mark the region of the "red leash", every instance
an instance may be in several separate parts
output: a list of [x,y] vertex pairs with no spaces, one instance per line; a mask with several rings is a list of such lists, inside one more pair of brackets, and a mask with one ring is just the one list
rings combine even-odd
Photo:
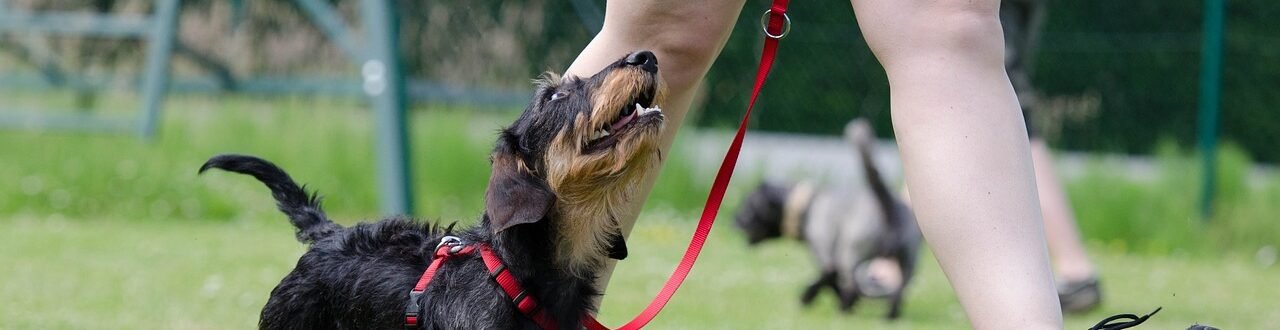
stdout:
[[[790,31],[790,19],[785,15],[789,0],[774,0],[772,7],[763,14],[762,21],[767,20],[764,30],[766,35],[761,58],[749,104],[734,138],[723,160],[704,206],[700,220],[682,260],[657,296],[640,314],[618,330],[633,330],[642,328],[662,310],[686,278],[699,255],[714,223],[726,190],[737,162],[741,146],[749,121],[751,112],[759,93],[774,62],[778,41]],[[602,330],[607,328],[597,322],[588,322],[585,326],[591,330]]]
[[[650,304],[638,316],[617,330],[634,330],[642,328],[662,310],[681,285],[691,270],[703,247],[716,218],[728,184],[735,168],[753,107],[774,61],[778,42],[790,31],[790,18],[785,14],[789,0],[774,0],[773,6],[761,17],[766,37],[761,59],[748,107],[732,142],[719,169],[705,204],[700,220],[682,259],[662,289]],[[479,250],[489,271],[506,294],[511,297],[519,310],[530,317],[543,329],[556,329],[555,322],[540,309],[534,299],[528,296],[515,278],[505,271],[505,266],[486,246],[464,245],[457,238],[447,237],[437,248],[434,260],[412,291],[405,316],[405,329],[416,329],[421,327],[416,302],[440,266],[449,257],[469,254]],[[585,315],[581,321],[587,330],[609,330],[590,315]]]

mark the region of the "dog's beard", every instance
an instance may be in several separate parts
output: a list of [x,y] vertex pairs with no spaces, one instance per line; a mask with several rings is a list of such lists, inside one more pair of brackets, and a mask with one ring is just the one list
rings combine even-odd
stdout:
[[556,241],[558,262],[571,273],[581,274],[603,265],[607,255],[611,237],[622,233],[618,221],[619,213],[632,194],[634,188],[643,178],[645,173],[657,163],[657,142],[661,125],[652,127],[636,127],[613,146],[605,150],[587,153],[574,142],[579,137],[569,137],[573,134],[568,130],[563,131],[556,137],[548,151],[546,169],[548,183],[557,196],[556,215],[559,237]]
[[579,113],[572,126],[564,129],[554,138],[546,154],[546,176],[548,183],[558,198],[555,211],[558,223],[557,262],[570,273],[581,274],[604,265],[612,237],[622,234],[618,219],[624,215],[619,213],[646,172],[659,162],[658,142],[665,124],[663,118],[639,116],[619,130],[612,132],[612,144],[601,149],[590,149],[591,142],[599,138],[599,128],[613,125],[623,113],[622,106],[636,106],[635,112],[640,114],[644,107],[632,103],[645,89],[652,88],[653,99],[648,101],[655,104],[666,97],[658,82],[644,82],[648,75],[639,75],[636,69],[610,75],[601,86],[601,90],[615,92],[595,95],[591,113]]
[[553,213],[556,220],[556,261],[564,270],[576,275],[586,275],[604,265],[614,238],[621,237],[620,212],[635,188],[659,160],[658,146],[665,120],[658,106],[666,97],[661,78],[638,68],[622,67],[610,69],[589,96],[591,109],[579,112],[550,142],[545,155],[544,173],[548,184],[558,198]]

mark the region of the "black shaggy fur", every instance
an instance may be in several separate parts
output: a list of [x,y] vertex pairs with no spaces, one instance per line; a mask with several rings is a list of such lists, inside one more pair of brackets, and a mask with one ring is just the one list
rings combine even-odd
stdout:
[[[560,129],[572,124],[580,112],[591,112],[591,95],[611,69],[654,63],[629,63],[624,57],[589,79],[570,78],[558,86],[542,86],[524,113],[512,125],[500,132],[491,158],[494,166],[486,197],[486,211],[477,226],[459,229],[395,218],[343,228],[326,217],[315,195],[309,195],[277,166],[263,159],[240,155],[222,155],[211,158],[201,167],[200,172],[213,168],[251,175],[269,187],[280,209],[297,228],[297,239],[311,245],[291,272],[274,289],[261,314],[259,326],[264,329],[393,329],[402,327],[410,290],[433,259],[434,249],[445,235],[457,236],[468,242],[488,243],[522,285],[563,329],[580,329],[580,318],[593,307],[592,302],[600,293],[594,286],[596,271],[585,274],[567,272],[554,266],[553,231],[557,220],[552,210],[556,197],[540,174],[547,147]],[[539,326],[518,311],[510,299],[491,278],[478,253],[446,261],[416,305],[424,329],[535,329]],[[625,257],[625,245],[618,244],[610,254]],[[553,94],[566,91],[555,98],[569,98],[550,103]]]

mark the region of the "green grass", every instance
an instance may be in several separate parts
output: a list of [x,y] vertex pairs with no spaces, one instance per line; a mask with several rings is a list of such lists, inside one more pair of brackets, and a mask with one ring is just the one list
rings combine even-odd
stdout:
[[[241,329],[254,327],[257,314],[272,287],[290,269],[304,248],[292,239],[292,230],[279,216],[235,223],[181,220],[163,221],[116,219],[73,220],[53,218],[9,218],[0,224],[0,265],[6,265],[0,276],[0,328],[19,329],[97,328],[104,329],[164,328],[183,329]],[[902,321],[886,324],[881,318],[887,307],[881,300],[865,300],[853,316],[838,313],[829,294],[808,310],[798,306],[798,290],[815,274],[807,252],[795,242],[777,242],[749,250],[738,233],[722,223],[711,237],[700,263],[664,312],[653,322],[653,329],[895,328],[910,329],[953,329],[967,323],[937,264],[928,256],[922,260],[920,274],[909,293]],[[1091,314],[1067,317],[1067,328],[1084,328],[1110,314],[1147,312],[1157,306],[1165,307],[1147,329],[1180,329],[1198,321],[1228,329],[1261,329],[1280,324],[1280,310],[1274,309],[1274,297],[1280,296],[1280,289],[1274,283],[1276,269],[1264,269],[1252,261],[1231,256],[1211,261],[1191,258],[1097,254],[1096,258],[1103,272],[1106,305]],[[603,323],[619,326],[643,308],[658,290],[676,262],[693,227],[688,222],[664,220],[681,216],[656,212],[643,217],[630,242],[633,255],[619,266],[603,305]]]
[[[208,221],[235,221],[273,216],[272,205],[264,200],[263,188],[247,177],[218,173],[201,177],[193,174],[206,157],[225,152],[251,153],[277,162],[302,182],[320,190],[331,213],[347,217],[369,217],[377,212],[371,117],[359,102],[342,99],[301,99],[269,100],[240,97],[183,97],[170,100],[159,137],[150,142],[128,135],[103,135],[2,130],[0,138],[0,182],[11,183],[0,188],[0,215],[37,217],[51,214],[80,220],[108,216],[124,219],[198,219]],[[1185,254],[1212,257],[1225,251],[1251,253],[1267,246],[1280,246],[1280,180],[1252,184],[1246,172],[1253,164],[1240,148],[1225,144],[1220,155],[1217,214],[1208,224],[1198,220],[1198,159],[1169,145],[1157,151],[1160,172],[1155,182],[1137,182],[1103,165],[1093,166],[1084,178],[1066,183],[1084,235],[1116,252],[1152,255]],[[478,213],[488,174],[486,157],[496,131],[513,117],[512,109],[485,112],[445,107],[410,113],[416,213],[432,220],[471,221]],[[685,157],[687,152],[677,149],[670,156],[646,209],[697,213],[705,196],[708,173],[697,174]],[[726,206],[736,205],[733,193],[754,184],[751,173],[740,173]],[[98,103],[125,109],[129,103],[106,96]],[[22,96],[15,103],[34,103],[31,96]],[[65,101],[66,97],[52,97],[51,104]]]
[[6,302],[0,313],[0,329],[52,329],[75,328],[128,329],[144,328],[175,329],[252,328],[256,323],[254,316],[265,301],[266,295],[295,261],[304,248],[291,239],[290,229],[279,224],[246,222],[237,224],[203,221],[175,220],[168,222],[100,219],[71,221],[58,218],[10,218],[0,225],[0,263],[6,268],[0,278],[0,295]]
[[[196,219],[221,221],[261,217],[273,212],[262,187],[248,177],[217,174],[196,177],[195,170],[211,155],[230,152],[253,154],[278,163],[299,181],[334,197],[325,199],[326,208],[335,214],[365,216],[377,213],[371,116],[360,103],[341,99],[295,99],[276,101],[237,97],[215,99],[194,97],[171,100],[163,118],[162,133],[152,142],[129,135],[100,135],[3,130],[0,138],[0,182],[14,183],[0,189],[0,215],[38,215],[57,214],[72,218],[93,218],[106,215],[138,219]],[[418,213],[432,219],[469,220],[477,215],[489,173],[487,157],[497,131],[515,117],[514,111],[476,112],[444,107],[410,113],[413,174]],[[687,197],[706,187],[695,187],[688,167],[677,163],[669,167],[652,206],[690,209],[695,206]]]
[[[151,142],[133,136],[0,130],[0,234],[0,328],[251,328],[270,288],[290,269],[303,249],[273,206],[265,189],[249,177],[220,173],[197,176],[194,171],[208,156],[226,152],[252,153],[279,163],[298,179],[321,191],[330,215],[351,222],[378,214],[373,172],[372,123],[362,103],[340,99],[267,100],[239,97],[182,97],[169,101],[160,136]],[[1113,313],[1144,313],[1157,306],[1166,307],[1150,328],[1181,328],[1198,321],[1229,328],[1266,328],[1280,323],[1280,315],[1274,307],[1276,266],[1254,260],[1255,251],[1280,245],[1280,182],[1248,184],[1249,158],[1228,145],[1221,156],[1219,213],[1209,224],[1196,219],[1197,172],[1193,155],[1167,147],[1160,151],[1161,173],[1157,182],[1135,182],[1100,164],[1067,186],[1092,254],[1102,272],[1107,303],[1101,311],[1068,319],[1068,328],[1082,328]],[[808,254],[794,243],[771,244],[750,251],[727,223],[721,223],[685,287],[655,323],[656,328],[954,328],[965,323],[963,313],[932,258],[923,257],[921,274],[911,291],[903,321],[890,325],[880,320],[885,304],[869,300],[855,316],[837,314],[828,296],[806,311],[795,303],[801,286],[814,275]],[[488,172],[486,157],[496,130],[514,116],[511,111],[486,112],[435,106],[411,115],[417,213],[430,220],[469,222],[478,215]],[[618,326],[644,306],[661,285],[682,252],[708,187],[679,150],[672,153],[630,243],[633,256],[621,265],[604,303],[603,321]],[[750,173],[739,173],[723,212],[731,212],[742,189],[753,186]],[[99,101],[105,105],[126,104],[110,98]]]
[[[852,328],[954,329],[967,323],[959,304],[932,256],[922,256],[918,277],[909,291],[902,322],[890,324],[882,321],[888,305],[881,300],[864,300],[854,315],[842,315],[836,309],[834,299],[827,293],[811,309],[803,309],[798,302],[799,292],[816,274],[808,253],[799,243],[777,242],[748,250],[744,238],[727,223],[721,223],[714,232],[699,263],[669,307],[654,323],[654,329],[773,329]],[[1280,323],[1280,313],[1270,301],[1280,296],[1280,287],[1273,285],[1276,269],[1267,269],[1248,259],[1225,255],[1212,261],[1187,257],[1141,256],[1098,253],[1093,256],[1102,274],[1105,304],[1091,313],[1066,317],[1066,329],[1083,329],[1108,316],[1119,313],[1146,313],[1158,306],[1165,308],[1150,323],[1149,329],[1182,329],[1196,322],[1216,325],[1224,329],[1245,329],[1266,328]],[[631,240],[632,256],[618,267],[604,302],[603,322],[619,326],[642,309],[670,273],[692,230],[692,224],[664,221],[661,214],[652,214],[641,220]]]
[[[338,214],[375,214],[377,204],[374,185],[372,127],[368,114],[359,103],[340,100],[296,100],[281,102],[263,102],[255,99],[234,98],[218,101],[202,99],[171,102],[158,139],[148,142],[129,135],[95,135],[4,131],[0,136],[6,143],[0,150],[0,181],[17,183],[12,188],[0,190],[0,213],[23,215],[56,213],[76,219],[112,215],[128,218],[168,219],[173,218],[225,220],[263,215],[272,206],[265,202],[262,188],[248,177],[223,175],[195,176],[195,171],[206,158],[219,153],[232,152],[254,154],[279,163],[301,181],[336,197],[325,200],[327,208]],[[417,202],[423,213],[453,218],[473,216],[480,201],[456,196],[480,196],[488,175],[486,152],[501,119],[473,119],[471,113],[444,109],[429,116],[417,111],[412,118],[415,128],[410,137],[417,148],[413,154]]]

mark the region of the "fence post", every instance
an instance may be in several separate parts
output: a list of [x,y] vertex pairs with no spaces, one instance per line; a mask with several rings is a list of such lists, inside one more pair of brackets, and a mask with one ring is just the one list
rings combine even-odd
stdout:
[[163,102],[168,85],[170,60],[174,47],[176,36],[178,12],[180,5],[179,0],[163,0],[158,2],[155,10],[150,19],[150,31],[147,36],[148,45],[142,84],[142,108],[141,117],[138,123],[139,134],[150,139],[156,132],[159,119],[160,106]]
[[363,79],[362,87],[372,103],[375,120],[375,148],[377,155],[377,172],[381,203],[381,211],[386,214],[400,214],[407,215],[413,212],[408,152],[409,148],[405,107],[405,86],[400,66],[400,57],[398,46],[398,22],[390,0],[361,0],[362,19],[367,35],[369,55],[365,57],[360,69]]
[[1204,0],[1204,11],[1203,41],[1201,59],[1200,87],[1198,128],[1200,149],[1202,158],[1202,182],[1200,203],[1201,219],[1208,222],[1213,213],[1213,203],[1215,191],[1216,163],[1216,148],[1220,102],[1222,61],[1224,30],[1224,14],[1225,0]]

